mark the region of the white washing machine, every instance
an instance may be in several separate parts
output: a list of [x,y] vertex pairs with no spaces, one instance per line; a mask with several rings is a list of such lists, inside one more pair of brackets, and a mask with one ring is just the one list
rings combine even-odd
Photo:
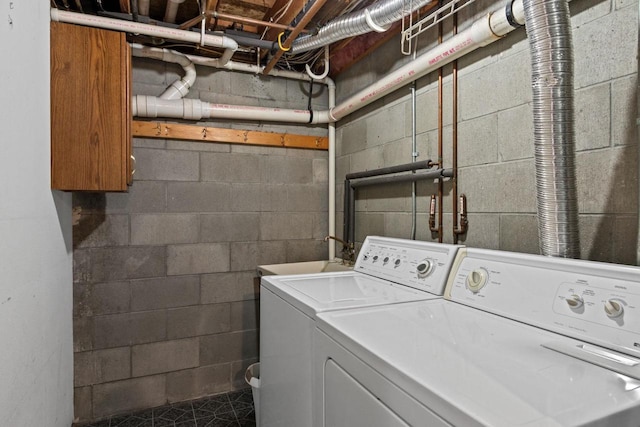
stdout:
[[435,298],[441,298],[458,246],[443,244],[369,236],[364,242],[353,271],[315,274],[283,276],[265,276],[261,278],[260,351],[261,374],[260,383],[260,427],[307,427],[313,425],[312,400],[314,372],[313,332],[317,313],[347,309],[396,304]]
[[638,427],[640,423],[640,268],[475,249],[460,249],[443,299],[415,302],[399,305],[318,314],[315,344],[317,353],[315,399],[315,427],[476,426],[593,426]]

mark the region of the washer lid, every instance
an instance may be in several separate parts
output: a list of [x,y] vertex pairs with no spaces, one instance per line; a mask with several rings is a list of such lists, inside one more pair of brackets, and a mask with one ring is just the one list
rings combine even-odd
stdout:
[[615,426],[636,426],[640,415],[640,381],[543,347],[546,343],[561,341],[578,345],[579,341],[452,302],[441,299],[359,310],[322,313],[316,318],[319,329],[453,425],[473,425],[466,421],[472,420],[479,425],[504,426],[554,426],[580,425],[613,416]]
[[342,272],[338,273],[326,273],[310,275],[276,276],[262,277],[262,285],[276,294],[309,316],[314,318],[316,313],[331,310],[382,305],[410,301],[424,300],[440,297],[404,286],[355,272]]

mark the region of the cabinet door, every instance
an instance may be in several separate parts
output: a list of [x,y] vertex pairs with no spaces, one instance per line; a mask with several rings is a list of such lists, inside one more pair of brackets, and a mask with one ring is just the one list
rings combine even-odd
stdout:
[[124,34],[115,32],[67,24],[51,22],[51,166],[52,188],[63,190],[108,191],[126,191],[131,173],[131,125],[130,102],[130,50]]

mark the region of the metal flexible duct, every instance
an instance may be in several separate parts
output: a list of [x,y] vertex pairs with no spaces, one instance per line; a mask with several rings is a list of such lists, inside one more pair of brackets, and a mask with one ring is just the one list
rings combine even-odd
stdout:
[[[403,5],[407,0],[383,0],[367,7],[367,8],[345,15],[330,22],[320,29],[317,34],[304,37],[299,37],[293,44],[292,49],[292,53],[300,53],[325,46],[343,39],[367,33],[373,31],[377,31],[376,27],[386,27],[397,21],[412,12],[432,2],[434,0],[418,0],[411,2],[412,10],[404,10]],[[370,18],[374,25],[373,27],[367,23],[367,14],[369,14]]]
[[573,82],[573,57],[570,16],[567,0],[523,0],[525,19],[531,54],[536,178],[539,239],[540,250],[543,255],[572,258],[578,258],[580,250],[578,230],[578,218],[576,181]]

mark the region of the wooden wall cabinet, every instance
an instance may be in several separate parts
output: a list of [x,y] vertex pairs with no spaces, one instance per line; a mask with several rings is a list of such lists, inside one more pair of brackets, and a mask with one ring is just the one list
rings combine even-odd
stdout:
[[53,22],[51,26],[51,185],[53,189],[73,191],[126,191],[132,180],[131,133],[131,59],[130,48],[123,33]]

